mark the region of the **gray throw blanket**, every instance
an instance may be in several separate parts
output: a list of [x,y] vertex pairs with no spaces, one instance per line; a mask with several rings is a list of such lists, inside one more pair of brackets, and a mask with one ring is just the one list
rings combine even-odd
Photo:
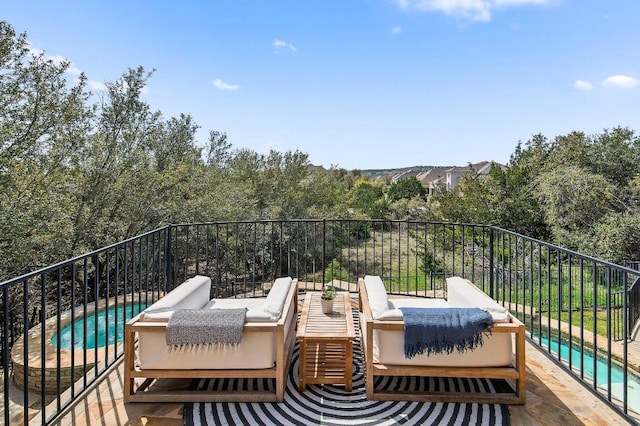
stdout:
[[178,351],[189,349],[219,349],[228,346],[237,348],[241,341],[247,308],[234,308],[232,309],[184,309],[175,311],[171,316],[167,325],[166,334],[166,342],[171,350]]
[[403,314],[404,322],[404,348],[405,358],[409,359],[420,354],[427,353],[427,355],[444,353],[451,354],[455,348],[461,353],[467,350],[473,350],[483,344],[482,336],[492,324],[492,318],[489,312],[476,308],[400,308]]

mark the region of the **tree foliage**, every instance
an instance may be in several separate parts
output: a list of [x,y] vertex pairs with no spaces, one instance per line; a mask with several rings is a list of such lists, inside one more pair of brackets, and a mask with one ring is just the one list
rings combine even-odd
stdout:
[[[98,93],[91,92],[83,75],[71,82],[67,77],[69,63],[51,60],[45,53],[31,53],[25,34],[16,34],[10,24],[0,21],[0,253],[0,280],[113,243],[169,223],[266,219],[335,218],[431,220],[491,224],[619,262],[626,259],[640,259],[640,145],[640,140],[632,129],[617,127],[592,136],[576,131],[550,140],[539,133],[523,144],[518,143],[507,167],[494,166],[488,174],[479,175],[474,170],[459,178],[455,192],[441,191],[429,197],[423,184],[414,177],[392,183],[384,179],[374,180],[360,170],[312,168],[307,154],[297,151],[259,153],[246,148],[235,149],[224,132],[210,130],[204,144],[197,140],[199,126],[188,113],[166,118],[144,99],[144,88],[154,74],[140,67],[128,69]],[[432,260],[426,259],[425,267],[433,269]],[[364,239],[366,227],[356,232]]]
[[351,206],[355,209],[365,214],[367,217],[375,219],[382,219],[386,217],[388,210],[388,203],[385,198],[384,189],[384,183],[377,181],[371,181],[367,179],[360,179],[355,185],[351,193]]
[[406,178],[400,179],[396,182],[388,186],[387,193],[388,201],[391,203],[402,199],[423,198],[427,195],[427,191],[423,184],[414,176]]
[[210,130],[208,144],[201,146],[196,139],[198,126],[188,114],[165,118],[160,111],[155,111],[144,98],[143,91],[153,73],[140,67],[128,69],[115,81],[106,83],[105,92],[93,93],[87,89],[86,78],[81,75],[77,82],[68,81],[66,72],[70,63],[52,61],[45,53],[31,54],[24,34],[17,35],[8,23],[0,22],[0,225],[1,275],[5,278],[110,244],[169,223],[249,219],[279,219],[330,215],[347,216],[347,204],[340,199],[345,196],[348,180],[343,170],[315,171],[311,177],[307,154],[297,151],[283,152],[271,151],[267,156],[247,149],[234,150],[224,133]]
[[579,241],[589,235],[585,234],[592,229],[606,214],[613,211],[614,191],[614,185],[601,175],[594,174],[576,166],[562,166],[554,170],[544,173],[538,177],[537,186],[543,205],[543,209],[556,241],[569,248],[576,249],[581,245]]
[[594,237],[589,246],[579,247],[583,251],[619,264],[626,260],[635,260],[639,259],[640,249],[640,212],[634,209],[620,213],[609,213],[596,224],[594,231]]
[[639,141],[633,130],[621,127],[606,129],[601,134],[587,135],[581,132],[572,132],[549,141],[543,135],[537,135],[523,148],[519,144],[503,177],[520,183],[507,192],[507,202],[527,206],[526,210],[514,209],[518,214],[511,220],[504,221],[507,228],[593,255],[599,255],[608,260],[617,261],[640,258],[640,252],[634,252],[622,233],[613,231],[614,224],[621,226],[633,222],[638,213],[638,182],[640,182]]

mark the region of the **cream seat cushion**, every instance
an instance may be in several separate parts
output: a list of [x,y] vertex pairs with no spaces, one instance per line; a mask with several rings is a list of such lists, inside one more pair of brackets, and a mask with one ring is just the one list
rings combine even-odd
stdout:
[[244,299],[213,299],[202,309],[230,309],[243,307],[247,308],[245,322],[272,322],[277,321],[278,318],[274,318],[271,314],[264,312],[265,298],[248,298]]

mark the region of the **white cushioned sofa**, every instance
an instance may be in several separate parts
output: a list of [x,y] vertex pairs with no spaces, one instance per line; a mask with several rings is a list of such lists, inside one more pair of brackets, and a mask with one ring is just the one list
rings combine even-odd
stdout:
[[[375,400],[423,400],[525,404],[526,380],[525,355],[525,326],[503,307],[468,280],[458,277],[447,278],[447,298],[405,297],[389,297],[382,280],[377,276],[366,276],[359,281],[360,325],[366,368],[366,384],[367,398]],[[425,353],[406,359],[404,352],[404,334],[403,307],[424,308],[480,308],[490,313],[493,324],[490,328],[491,335],[483,335],[484,344],[476,349],[459,352],[433,354],[429,355]],[[486,393],[474,392],[419,392],[401,392],[376,389],[374,385],[377,376],[417,376],[485,378],[505,379],[511,382],[511,392]]]
[[[125,402],[232,401],[282,401],[295,338],[295,328],[297,317],[297,281],[289,277],[279,278],[274,281],[267,296],[259,298],[210,299],[211,289],[211,279],[204,276],[194,276],[178,286],[127,323],[125,327]],[[207,350],[172,350],[167,343],[167,325],[174,312],[183,309],[204,310],[246,308],[241,341],[237,347],[229,348],[211,347]],[[256,378],[275,379],[275,387],[270,390],[240,390],[201,392],[186,390],[158,391],[150,387],[154,380],[162,378]],[[136,378],[145,378],[141,385],[136,386]]]

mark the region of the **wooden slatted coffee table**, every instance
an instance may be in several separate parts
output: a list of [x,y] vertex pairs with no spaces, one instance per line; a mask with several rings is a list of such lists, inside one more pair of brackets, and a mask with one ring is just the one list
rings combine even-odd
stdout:
[[356,337],[349,293],[338,293],[334,300],[334,308],[332,314],[323,314],[321,307],[321,292],[308,292],[305,297],[297,332],[297,337],[300,341],[299,380],[299,391],[306,391],[306,384],[345,384],[345,391],[352,391],[352,363],[353,359],[352,342]]

